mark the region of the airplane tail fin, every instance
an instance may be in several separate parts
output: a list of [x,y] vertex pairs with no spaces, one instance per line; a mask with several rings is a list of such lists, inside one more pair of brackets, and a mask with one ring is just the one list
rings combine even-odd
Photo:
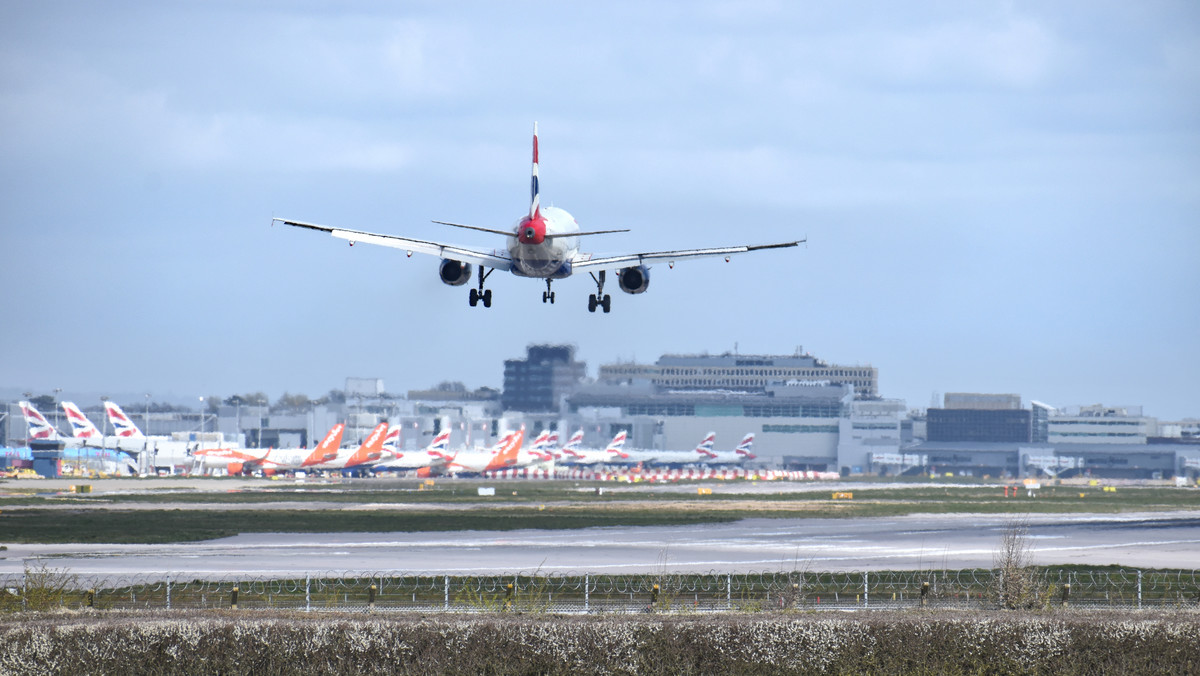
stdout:
[[608,453],[623,458],[627,458],[628,454],[624,453],[622,449],[627,437],[627,432],[623,430],[616,434],[605,450]]
[[306,467],[337,458],[338,449],[340,448],[345,427],[344,423],[338,423],[329,431],[324,439],[317,445],[313,451],[302,463],[302,467]]
[[583,442],[584,434],[584,429],[579,429],[569,438],[567,442],[562,448],[563,451],[578,451]]
[[401,432],[402,428],[400,426],[390,427],[384,439],[381,449],[381,453],[393,459],[401,457],[402,453],[398,450],[401,442]]
[[449,444],[450,434],[450,429],[443,429],[432,441],[425,450],[428,454],[444,458],[447,456]]
[[387,435],[388,423],[382,421],[372,432],[346,463],[346,467],[350,468],[380,460],[384,441]]
[[72,434],[75,438],[88,439],[98,439],[103,437],[101,432],[73,402],[63,401],[60,404],[66,414],[69,423],[71,427]]
[[127,417],[118,405],[111,401],[104,401],[105,408],[110,421],[115,429],[116,436],[125,438],[132,437],[141,437],[144,435],[131,420]]
[[58,432],[38,410],[28,401],[21,401],[19,404],[28,426],[29,435],[29,439],[34,440],[58,440],[60,436]]
[[709,432],[694,450],[697,454],[711,458],[716,456],[712,449],[715,442],[715,432]]
[[735,453],[748,459],[755,459],[756,457],[751,451],[755,435],[752,433],[748,433],[743,439],[739,445],[735,449]]
[[529,217],[532,220],[537,217],[540,207],[539,201],[538,150],[538,135],[537,124],[535,121],[533,140],[532,165],[531,192],[531,203]]

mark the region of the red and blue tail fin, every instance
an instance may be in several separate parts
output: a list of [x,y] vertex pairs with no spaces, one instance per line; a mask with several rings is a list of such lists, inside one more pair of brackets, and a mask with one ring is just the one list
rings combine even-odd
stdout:
[[21,401],[19,404],[28,426],[30,440],[53,440],[61,437],[58,432],[38,410],[28,401]]
[[116,404],[111,401],[105,401],[105,408],[110,421],[114,428],[118,437],[143,437],[142,433],[137,427]]
[[[60,405],[64,410],[71,428],[72,434],[75,438],[93,439],[103,437],[100,431],[75,404],[69,401],[63,401]],[[120,437],[120,429],[118,426],[117,430]]]
[[530,220],[536,219],[540,208],[539,201],[539,184],[538,167],[539,161],[537,124],[535,121],[533,140],[532,165],[531,192],[531,203],[529,216]]

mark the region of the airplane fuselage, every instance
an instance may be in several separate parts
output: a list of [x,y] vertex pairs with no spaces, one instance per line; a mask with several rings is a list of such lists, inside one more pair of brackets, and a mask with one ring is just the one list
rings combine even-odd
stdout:
[[579,251],[579,238],[569,235],[580,231],[579,225],[571,214],[557,207],[544,207],[533,217],[525,216],[516,224],[513,235],[508,238],[507,249],[512,261],[511,272],[517,276],[538,278],[561,279],[571,276],[571,261]]

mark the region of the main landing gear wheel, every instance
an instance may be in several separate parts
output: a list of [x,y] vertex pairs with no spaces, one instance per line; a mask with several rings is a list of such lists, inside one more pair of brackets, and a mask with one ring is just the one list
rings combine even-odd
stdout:
[[589,312],[595,312],[598,307],[602,308],[604,313],[609,313],[611,309],[611,296],[606,294],[598,298],[597,294],[591,294],[589,297],[588,306]]
[[486,271],[482,266],[478,268],[478,289],[472,288],[469,292],[469,303],[471,307],[476,307],[479,301],[482,301],[485,308],[491,308],[492,295],[491,290],[485,290],[483,286],[486,279],[491,274],[491,270]]
[[611,309],[611,296],[603,293],[603,289],[606,275],[605,271],[601,270],[598,274],[594,273],[589,273],[597,284],[597,293],[589,295],[588,311],[594,313],[597,307],[602,307],[604,313],[609,313]]

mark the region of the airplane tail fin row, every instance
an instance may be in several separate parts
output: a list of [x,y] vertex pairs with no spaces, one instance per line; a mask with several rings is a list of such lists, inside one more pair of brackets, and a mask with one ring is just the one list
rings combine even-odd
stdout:
[[104,401],[105,409],[111,423],[112,423],[118,437],[140,437],[144,436],[140,429],[130,420],[118,405],[110,401]]
[[100,438],[103,436],[101,432],[72,401],[62,401],[61,406],[65,412],[74,437],[87,439],[96,438]]

